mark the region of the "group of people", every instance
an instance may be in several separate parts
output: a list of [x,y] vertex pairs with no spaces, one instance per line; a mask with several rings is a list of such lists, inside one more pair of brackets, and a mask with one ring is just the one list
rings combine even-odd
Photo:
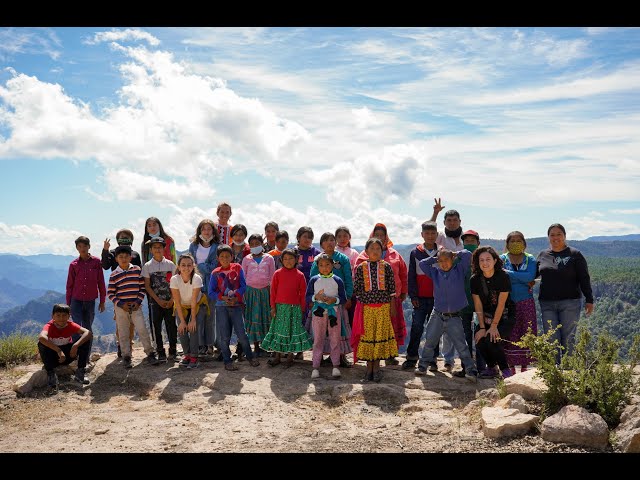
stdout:
[[[118,353],[125,368],[132,368],[131,349],[135,329],[151,365],[173,361],[188,369],[197,368],[203,356],[221,357],[227,371],[238,370],[237,362],[247,361],[253,367],[260,365],[258,358],[269,356],[268,364],[288,367],[306,351],[312,349],[312,378],[319,377],[324,355],[328,355],[333,379],[341,377],[340,367],[352,367],[346,355],[353,352],[353,361],[364,360],[367,366],[363,381],[381,381],[383,374],[379,364],[398,365],[398,347],[404,345],[407,333],[402,302],[409,296],[413,312],[403,370],[415,370],[416,376],[439,370],[436,361],[442,343],[445,370],[469,379],[507,377],[526,369],[532,360],[529,351],[514,344],[530,329],[537,334],[536,312],[532,288],[537,277],[541,279],[539,300],[544,328],[562,326],[555,333],[561,347],[558,357],[572,349],[584,294],[587,315],[594,309],[587,262],[579,251],[566,245],[566,231],[561,224],[552,224],[547,231],[550,247],[535,257],[526,252],[526,237],[517,230],[506,236],[505,253],[499,254],[490,246],[482,246],[478,232],[462,229],[460,215],[455,209],[444,212],[444,232],[438,232],[436,218],[444,208],[437,198],[431,219],[421,225],[422,242],[414,247],[408,265],[394,247],[384,223],[375,224],[361,253],[350,247],[351,234],[346,225],[320,235],[320,250],[313,246],[314,232],[309,226],[299,227],[292,249],[287,231],[280,231],[276,222],[267,222],[263,233],[249,233],[244,225],[228,223],[233,209],[225,202],[217,206],[217,222],[205,218],[198,225],[187,250],[177,257],[175,243],[156,217],[147,218],[140,253],[132,250],[134,234],[126,228],[116,233],[117,248],[111,249],[109,238],[104,241],[101,260],[89,254],[90,240],[82,235],[75,241],[79,256],[70,263],[65,304],[54,305],[52,317],[40,334],[39,349],[52,386],[57,385],[55,366],[79,358],[74,378],[82,384],[90,383],[84,372],[91,346],[95,301],[99,298],[98,310],[104,311],[107,296],[114,304]],[[149,330],[140,307],[146,295],[148,306]],[[234,356],[230,350],[232,332],[238,337]],[[453,369],[456,351],[461,360],[462,370]],[[169,345],[168,352],[164,349],[163,323]],[[106,286],[103,270],[112,270]],[[182,358],[178,359],[177,341],[182,345]],[[423,334],[427,336],[421,352],[419,348]]]

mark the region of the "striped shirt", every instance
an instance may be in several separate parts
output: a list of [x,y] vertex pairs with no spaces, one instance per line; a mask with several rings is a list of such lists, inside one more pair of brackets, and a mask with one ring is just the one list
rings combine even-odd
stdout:
[[124,270],[119,266],[110,275],[107,293],[109,299],[117,306],[123,308],[126,303],[134,303],[141,304],[144,298],[145,294],[144,280],[141,274],[141,267],[130,264],[128,269]]

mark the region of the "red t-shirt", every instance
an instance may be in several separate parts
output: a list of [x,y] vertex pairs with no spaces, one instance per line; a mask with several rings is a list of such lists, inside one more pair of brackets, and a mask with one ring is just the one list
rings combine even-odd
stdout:
[[63,329],[58,328],[54,323],[52,318],[42,329],[47,332],[49,340],[56,345],[60,346],[73,343],[72,335],[78,333],[82,327],[74,322],[70,321],[67,324]]

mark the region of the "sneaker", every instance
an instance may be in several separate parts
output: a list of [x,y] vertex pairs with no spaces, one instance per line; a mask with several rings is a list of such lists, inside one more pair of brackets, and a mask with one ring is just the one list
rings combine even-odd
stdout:
[[476,383],[477,383],[478,377],[478,371],[475,369],[473,369],[465,373],[465,378],[470,381]]
[[189,365],[191,358],[191,356],[189,355],[185,355],[181,361],[179,362],[179,366],[182,367],[186,367]]
[[514,374],[510,368],[505,369],[501,370],[502,378],[505,379],[510,377],[514,375]]
[[175,353],[170,352],[167,357],[167,361],[172,363],[176,361],[177,361],[177,354]]
[[464,370],[459,370],[452,372],[452,374],[453,377],[464,378],[466,374]]
[[345,355],[341,355],[340,357],[340,361],[339,366],[343,368],[352,368],[353,364],[349,361],[347,359]]
[[198,368],[199,364],[197,357],[191,357],[190,360],[189,364],[187,366],[188,369],[194,369]]
[[427,369],[423,366],[418,366],[418,367],[415,371],[415,375],[418,376],[425,376],[427,371]]
[[341,377],[341,373],[339,369],[336,367],[334,367],[332,371],[332,377],[335,378],[339,378]]
[[204,352],[208,355],[213,355],[215,354],[213,346],[207,346],[209,347],[205,349],[207,350]]
[[[157,365],[160,363],[157,357],[156,356],[155,352],[151,352],[146,356],[147,360],[150,365]],[[166,361],[166,356],[165,359]]]
[[86,385],[90,384],[90,380],[85,376],[85,369],[83,368],[77,368],[73,377],[73,381],[74,380],[81,384]]
[[125,369],[130,369],[132,368],[132,364],[131,357],[129,356],[124,356],[123,359],[123,365]]
[[329,357],[323,357],[321,361],[321,366],[328,366],[332,365],[331,358]]
[[312,379],[319,378],[320,374],[318,369],[313,369],[312,372],[311,377]]
[[453,365],[448,363],[445,363],[444,368],[445,371],[448,372],[452,372],[453,368]]
[[58,383],[58,378],[54,370],[49,372],[47,372],[48,380],[48,386],[52,388],[53,388],[57,387]]
[[438,371],[438,367],[436,362],[434,361],[429,363],[428,370],[432,372],[436,372]]
[[404,370],[411,370],[415,369],[416,361],[412,360],[407,360],[402,364],[401,369]]
[[226,363],[224,366],[225,370],[230,371],[234,371],[238,370],[238,367],[232,362],[230,363]]
[[249,364],[253,367],[257,367],[261,364],[260,363],[258,359],[254,357],[249,362]]
[[386,359],[385,360],[385,364],[386,366],[395,365],[399,365],[400,362],[394,357],[390,357]]
[[158,361],[163,363],[167,362],[167,356],[165,351],[164,348],[160,350],[159,349],[157,357]]
[[491,368],[487,367],[478,374],[479,378],[484,379],[491,379],[496,378],[497,374],[495,368]]
[[119,343],[117,346],[117,358],[122,358],[122,354],[121,349]]

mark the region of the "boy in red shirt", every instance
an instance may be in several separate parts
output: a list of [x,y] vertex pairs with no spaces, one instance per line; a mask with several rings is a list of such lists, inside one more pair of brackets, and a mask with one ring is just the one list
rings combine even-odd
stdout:
[[[71,308],[65,304],[54,304],[52,312],[52,318],[43,328],[39,336],[38,349],[48,376],[48,386],[56,388],[58,381],[55,368],[60,365],[68,365],[78,356],[78,365],[73,378],[80,383],[85,385],[91,383],[85,376],[85,368],[87,363],[92,335],[88,329],[70,321]],[[82,334],[75,343],[71,337],[76,334]]]

